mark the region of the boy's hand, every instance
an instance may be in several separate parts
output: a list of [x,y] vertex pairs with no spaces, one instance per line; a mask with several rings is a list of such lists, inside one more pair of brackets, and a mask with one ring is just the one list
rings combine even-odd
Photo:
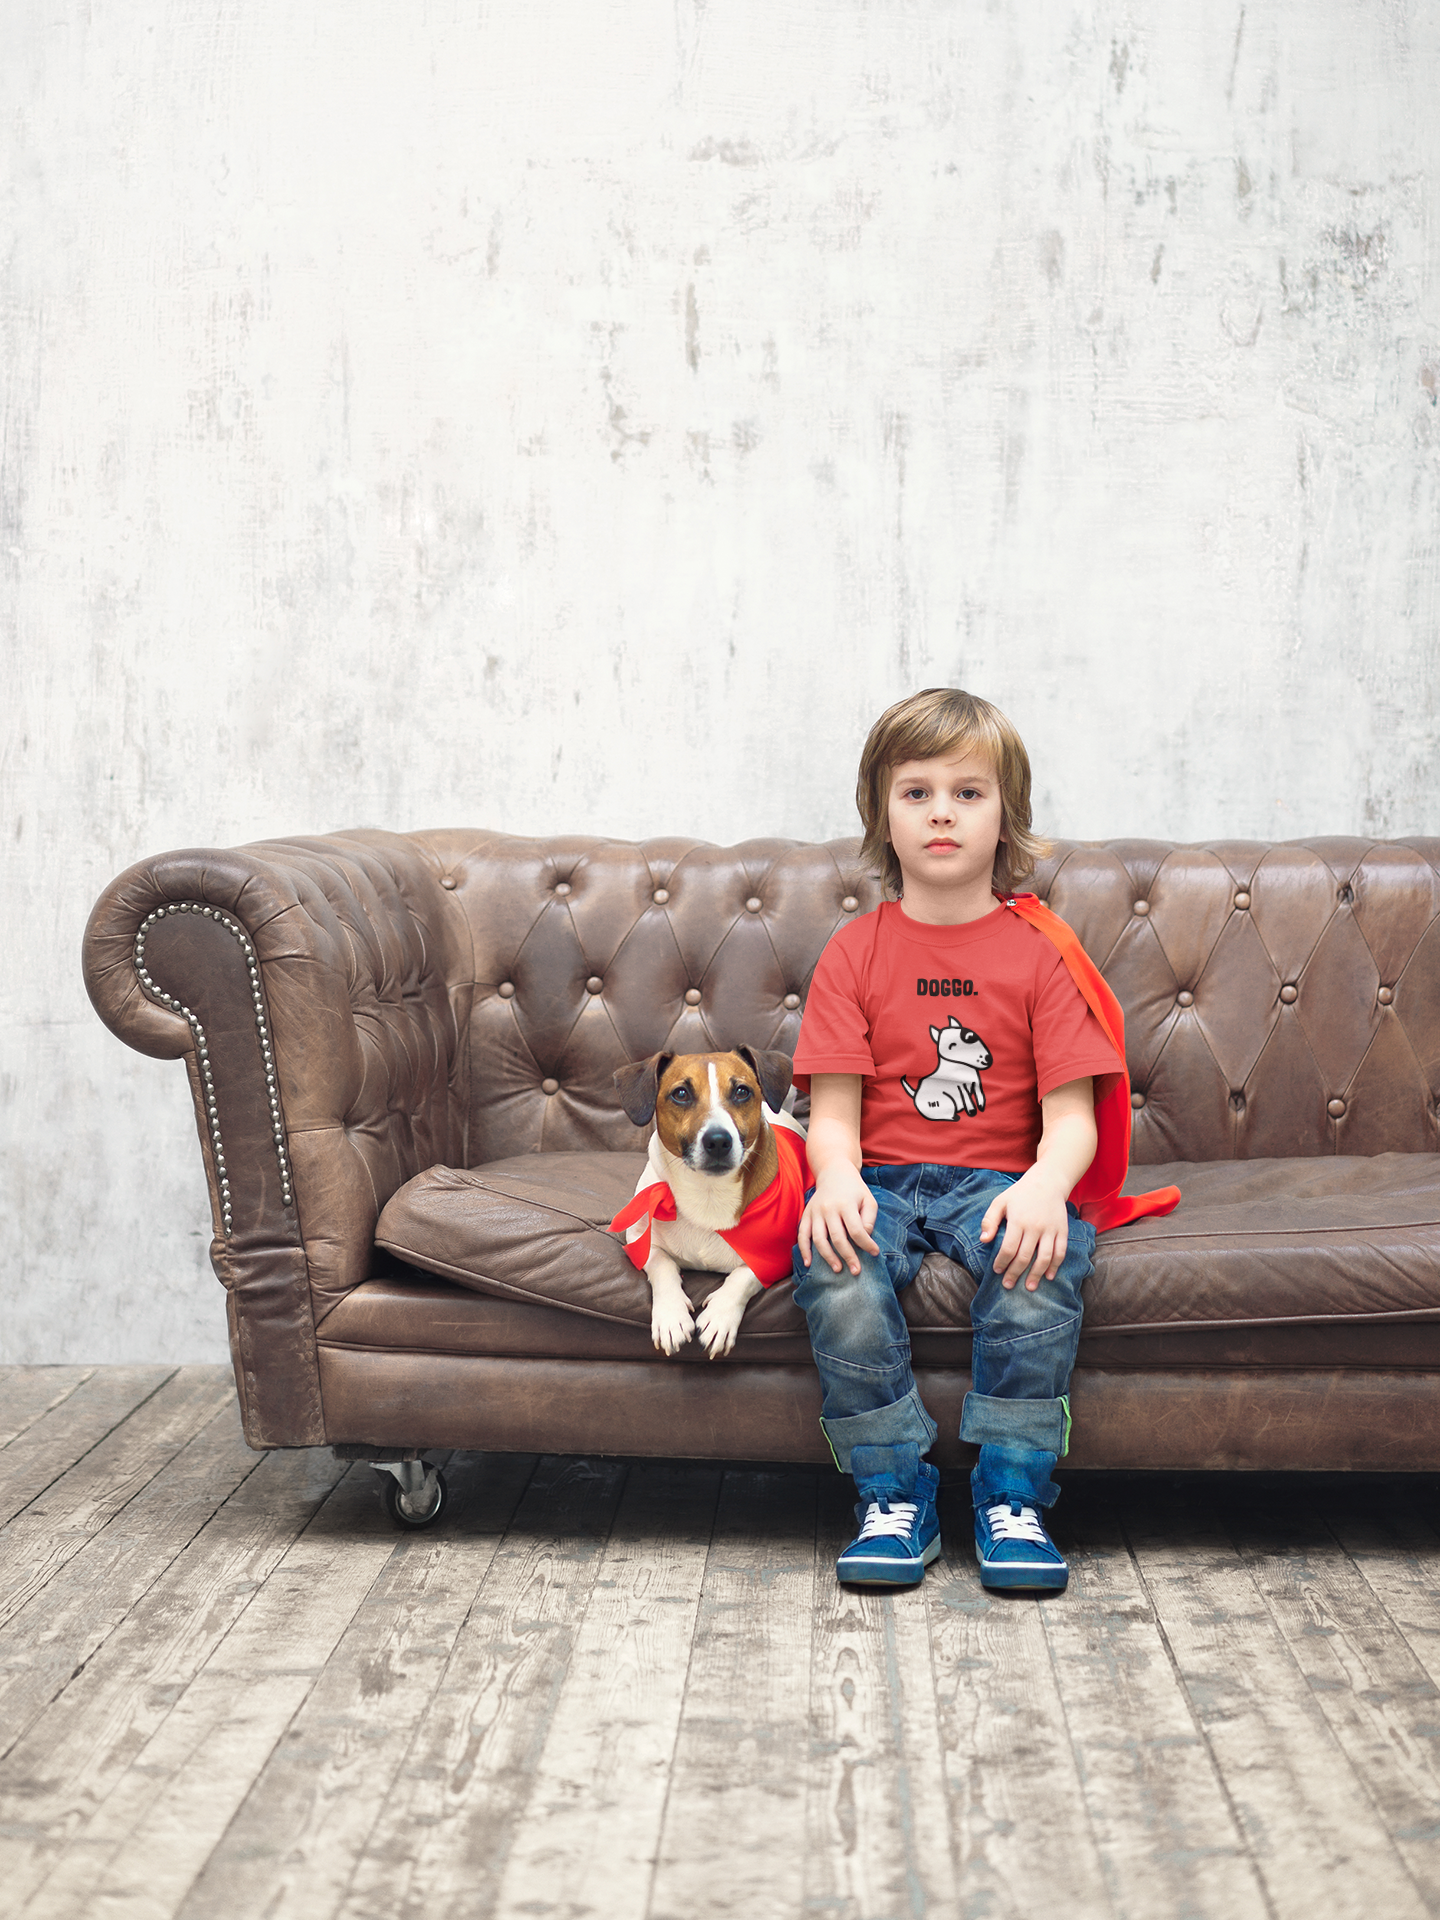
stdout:
[[1042,1280],[1056,1277],[1067,1251],[1069,1218],[1066,1207],[1068,1189],[1060,1187],[1037,1163],[990,1204],[982,1222],[980,1240],[990,1243],[1004,1220],[1007,1227],[993,1265],[1005,1289],[1012,1289],[1023,1277],[1027,1291],[1035,1291]]
[[880,1250],[870,1233],[879,1208],[857,1167],[841,1160],[827,1165],[817,1176],[815,1190],[802,1216],[796,1236],[805,1267],[811,1266],[812,1247],[836,1274],[845,1266],[856,1276],[861,1271],[855,1246],[875,1255]]
[[1012,1289],[1023,1276],[1027,1291],[1036,1291],[1042,1278],[1055,1278],[1068,1248],[1069,1216],[1065,1204],[1070,1193],[1095,1156],[1096,1143],[1092,1079],[1080,1078],[1052,1090],[1042,1098],[1042,1135],[1035,1164],[989,1206],[982,1222],[981,1242],[990,1243],[1004,1219],[1007,1228],[993,1265],[1005,1288]]

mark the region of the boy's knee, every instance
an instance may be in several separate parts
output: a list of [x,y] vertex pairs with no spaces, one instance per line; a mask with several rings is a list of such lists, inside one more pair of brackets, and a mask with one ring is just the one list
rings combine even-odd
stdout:
[[862,1252],[860,1273],[854,1274],[845,1266],[837,1274],[816,1257],[795,1285],[795,1299],[806,1318],[814,1350],[836,1356],[852,1356],[873,1365],[890,1366],[896,1357],[909,1354],[908,1333],[893,1285],[882,1262]]
[[846,1266],[836,1273],[817,1259],[801,1279],[796,1279],[795,1300],[809,1318],[817,1314],[846,1321],[858,1321],[870,1318],[885,1320],[887,1305],[893,1305],[894,1293],[882,1275],[867,1269],[862,1256],[861,1272],[855,1275]]
[[990,1267],[978,1287],[971,1306],[972,1324],[978,1327],[982,1322],[1032,1332],[1064,1323],[1083,1312],[1083,1284],[1094,1269],[1083,1243],[1077,1247],[1073,1241],[1056,1276],[1042,1279],[1032,1291],[1021,1279],[1008,1289]]
[[883,1255],[877,1256],[860,1249],[855,1250],[860,1272],[854,1273],[844,1261],[837,1273],[817,1250],[812,1250],[810,1267],[804,1267],[797,1248],[792,1260],[797,1299],[802,1289],[816,1295],[824,1294],[839,1298],[872,1293],[893,1295],[895,1287]]
[[1063,1327],[1081,1318],[1082,1304],[1078,1286],[1073,1289],[1059,1285],[1056,1281],[1043,1280],[1032,1293],[1020,1283],[1008,1290],[991,1277],[978,1290],[972,1302],[970,1315],[973,1332],[990,1337],[1021,1337]]

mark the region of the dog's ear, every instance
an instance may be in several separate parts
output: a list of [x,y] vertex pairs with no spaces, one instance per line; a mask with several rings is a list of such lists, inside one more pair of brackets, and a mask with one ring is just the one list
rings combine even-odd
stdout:
[[793,1062],[791,1056],[779,1051],[754,1049],[747,1046],[739,1046],[734,1051],[747,1061],[759,1082],[764,1103],[777,1113],[792,1083]]
[[651,1121],[655,1112],[660,1078],[674,1055],[669,1053],[658,1053],[642,1061],[628,1063],[614,1072],[612,1079],[620,1094],[621,1105],[633,1124],[642,1127]]

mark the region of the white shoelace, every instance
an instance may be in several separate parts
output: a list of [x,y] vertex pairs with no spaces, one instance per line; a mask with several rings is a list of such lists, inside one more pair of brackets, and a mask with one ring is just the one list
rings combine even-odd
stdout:
[[888,1503],[888,1510],[878,1502],[870,1503],[856,1544],[882,1537],[900,1537],[909,1533],[917,1510],[917,1503],[910,1501],[893,1501]]
[[1046,1544],[1046,1536],[1035,1509],[1027,1505],[1021,1507],[1018,1513],[1013,1511],[1009,1502],[993,1505],[987,1509],[987,1517],[994,1540],[1019,1540],[1038,1545]]

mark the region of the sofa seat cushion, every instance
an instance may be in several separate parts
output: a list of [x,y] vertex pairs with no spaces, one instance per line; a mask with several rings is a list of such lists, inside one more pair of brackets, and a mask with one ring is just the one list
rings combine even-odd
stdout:
[[1391,1153],[1372,1156],[1339,1156],[1169,1164],[1132,1169],[1129,1191],[1175,1183],[1183,1198],[1168,1217],[1141,1220],[1101,1236],[1093,1278],[1086,1283],[1086,1324],[1117,1332],[1440,1317],[1440,1155]]
[[[376,1228],[376,1244],[401,1260],[485,1294],[557,1309],[624,1326],[648,1330],[651,1316],[649,1286],[606,1225],[634,1191],[646,1161],[642,1152],[581,1151],[526,1155],[466,1170],[435,1166],[408,1182],[387,1202]],[[753,1341],[805,1341],[805,1325],[788,1283],[779,1283],[750,1305],[744,1328]],[[696,1305],[717,1285],[714,1275],[686,1275],[686,1288]]]
[[[1182,1202],[1170,1216],[1136,1222],[1101,1237],[1086,1294],[1086,1333],[1134,1334],[1279,1325],[1440,1318],[1440,1155],[1390,1155],[1212,1162],[1141,1167],[1131,1172],[1132,1189],[1176,1183]],[[432,1168],[401,1187],[381,1213],[376,1241],[400,1260],[484,1294],[644,1329],[650,1318],[649,1288],[605,1225],[632,1192],[644,1163],[642,1154],[595,1151],[521,1156],[472,1169]],[[944,1334],[967,1328],[973,1279],[955,1264],[932,1254],[901,1299],[912,1331]],[[777,1360],[805,1331],[790,1285],[782,1281],[750,1305],[742,1335],[754,1359],[773,1343]],[[697,1301],[716,1284],[712,1276],[687,1276],[687,1288]]]
[[[576,1361],[634,1361],[708,1366],[707,1356],[693,1340],[669,1361],[651,1345],[648,1327],[606,1320],[552,1306],[484,1294],[393,1262],[390,1270],[351,1289],[320,1325],[321,1350],[356,1354],[473,1357]],[[1114,1373],[1291,1371],[1430,1372],[1440,1370],[1440,1317],[1429,1321],[1397,1320],[1294,1322],[1123,1333],[1091,1328],[1082,1332],[1076,1366]],[[806,1331],[753,1337],[748,1318],[726,1363],[813,1366]],[[972,1343],[968,1326],[911,1330],[916,1370],[968,1368]]]

